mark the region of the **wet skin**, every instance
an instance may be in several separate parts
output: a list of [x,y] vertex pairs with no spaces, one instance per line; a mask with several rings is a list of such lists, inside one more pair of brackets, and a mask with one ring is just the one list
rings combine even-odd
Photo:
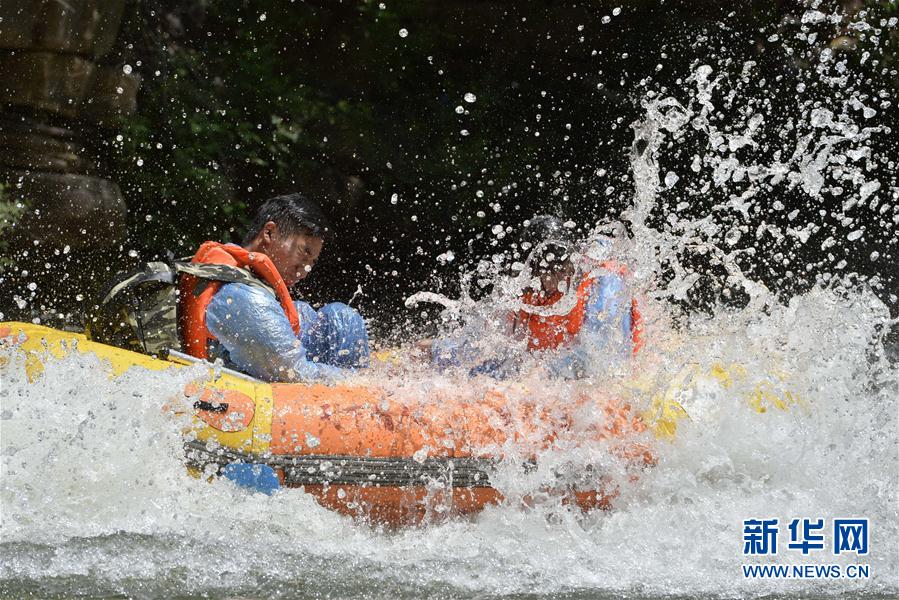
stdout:
[[541,294],[550,295],[558,291],[564,282],[567,290],[570,285],[570,280],[575,272],[575,266],[570,262],[566,262],[558,268],[558,270],[538,274],[541,285]]
[[280,231],[276,223],[269,221],[255,238],[245,248],[252,252],[259,252],[269,256],[288,288],[306,278],[318,259],[323,246],[323,239],[306,233],[285,234]]

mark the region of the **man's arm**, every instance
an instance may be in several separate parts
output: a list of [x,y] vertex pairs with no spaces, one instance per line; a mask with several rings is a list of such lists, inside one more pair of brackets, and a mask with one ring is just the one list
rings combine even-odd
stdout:
[[305,349],[293,330],[277,299],[264,291],[241,283],[230,283],[222,286],[212,299],[206,311],[206,323],[210,332],[228,352],[231,361],[242,371],[254,377],[267,381],[292,382],[317,381],[332,382],[345,378],[346,370],[308,360]]

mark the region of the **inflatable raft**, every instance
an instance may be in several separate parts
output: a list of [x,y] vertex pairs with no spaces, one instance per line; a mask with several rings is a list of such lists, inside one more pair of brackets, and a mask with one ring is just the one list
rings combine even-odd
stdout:
[[[268,384],[229,370],[208,367],[207,375],[186,386],[183,396],[170,404],[194,411],[192,430],[185,437],[186,464],[193,475],[211,478],[222,475],[266,492],[280,487],[301,488],[324,506],[345,514],[394,525],[420,522],[432,514],[469,514],[503,500],[503,495],[490,481],[503,461],[518,461],[517,467],[535,470],[540,453],[555,444],[570,448],[580,443],[599,443],[637,470],[654,464],[641,418],[611,398],[583,398],[563,404],[549,400],[510,403],[500,392],[489,391],[475,398],[434,397],[422,398],[398,397],[386,390],[350,385]],[[25,354],[28,378],[39,377],[45,361],[74,352],[91,353],[109,362],[114,377],[135,366],[153,370],[177,369],[196,364],[196,360],[173,352],[166,361],[94,342],[82,335],[24,323],[0,323],[0,343]],[[609,508],[617,490],[596,473],[587,473],[579,487],[568,483],[550,492],[585,510]],[[583,425],[584,414],[605,416],[593,425]]]

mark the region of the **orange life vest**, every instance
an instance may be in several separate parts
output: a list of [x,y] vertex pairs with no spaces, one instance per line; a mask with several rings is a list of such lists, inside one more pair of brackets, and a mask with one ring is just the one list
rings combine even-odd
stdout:
[[[540,316],[522,309],[513,315],[513,330],[527,327],[528,343],[528,350],[533,351],[557,348],[570,340],[578,334],[584,322],[590,291],[595,283],[595,278],[588,274],[583,277],[576,291],[577,300],[573,309],[565,315]],[[643,321],[634,298],[631,302],[631,335],[634,355],[643,346]],[[548,295],[529,291],[524,294],[522,300],[526,305],[542,307],[552,306],[563,297],[563,293],[558,291]],[[600,266],[606,270],[613,271],[622,276],[626,275],[628,269],[613,261],[605,261]]]
[[[201,245],[191,262],[232,266],[245,269],[273,288],[295,334],[299,336],[300,326],[298,313],[286,285],[269,257],[259,252],[251,252],[238,246],[221,244],[217,242],[207,241]],[[179,331],[183,351],[187,354],[202,359],[208,358],[208,341],[214,338],[206,326],[206,309],[224,282],[206,281],[207,285],[198,287],[201,280],[195,276],[184,274],[179,279]]]

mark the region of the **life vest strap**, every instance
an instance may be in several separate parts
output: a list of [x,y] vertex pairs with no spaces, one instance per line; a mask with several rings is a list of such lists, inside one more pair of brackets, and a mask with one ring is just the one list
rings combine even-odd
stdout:
[[247,269],[229,265],[205,263],[175,262],[174,266],[178,273],[185,273],[201,279],[217,282],[228,283],[241,283],[265,291],[273,297],[277,297],[275,290]]

